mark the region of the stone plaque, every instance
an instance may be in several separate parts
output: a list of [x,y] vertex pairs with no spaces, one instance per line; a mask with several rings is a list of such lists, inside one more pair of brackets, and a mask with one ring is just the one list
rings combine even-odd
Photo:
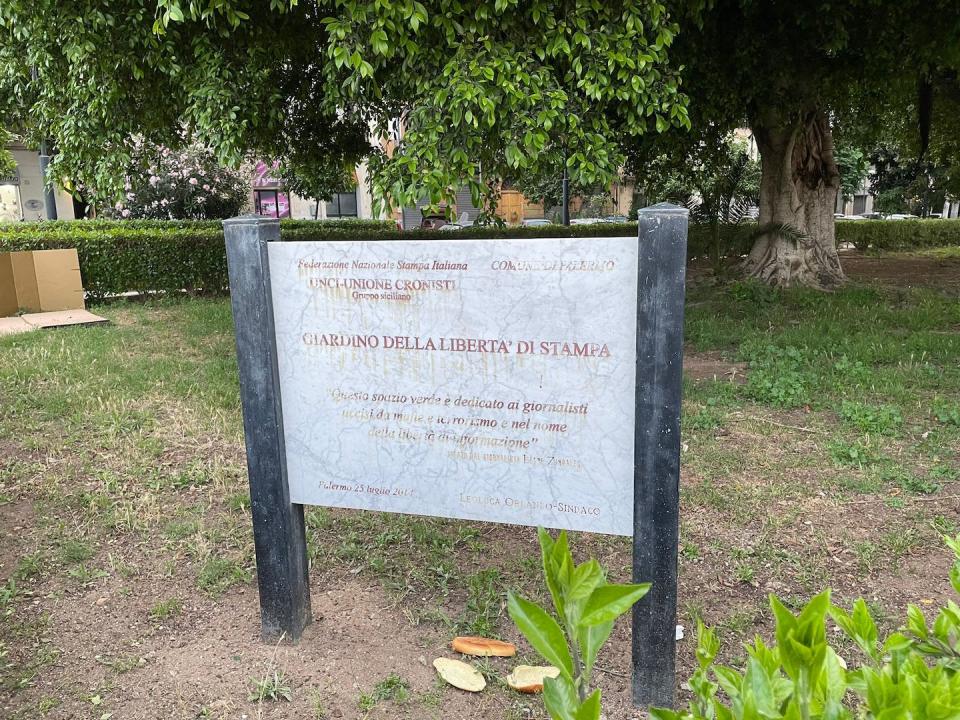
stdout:
[[292,502],[573,529],[625,535],[633,534],[633,512],[638,253],[636,237],[619,238],[268,243],[268,250],[289,492]]

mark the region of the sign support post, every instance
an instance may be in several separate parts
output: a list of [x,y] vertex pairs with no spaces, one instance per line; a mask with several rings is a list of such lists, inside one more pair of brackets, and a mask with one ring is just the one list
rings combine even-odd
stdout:
[[291,503],[287,475],[274,317],[267,243],[280,240],[279,220],[245,216],[224,221],[232,310],[234,317],[255,545],[263,640],[276,643],[281,637],[296,642],[311,619],[307,555],[303,506]]
[[682,387],[683,330],[688,209],[663,202],[638,211],[639,234],[634,491],[633,582],[653,582],[650,592],[633,607],[632,680],[634,706],[674,706],[679,508],[680,422]]

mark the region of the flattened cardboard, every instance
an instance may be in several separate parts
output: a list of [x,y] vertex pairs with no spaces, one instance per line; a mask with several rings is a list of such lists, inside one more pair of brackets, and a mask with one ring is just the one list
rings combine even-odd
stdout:
[[36,330],[37,328],[24,320],[23,317],[18,316],[14,317],[0,318],[0,336],[13,334]]
[[0,319],[0,336],[37,330],[73,326],[83,326],[109,323],[107,319],[93,314],[85,310],[71,310],[42,313],[28,314]]
[[77,325],[85,325],[104,324],[110,322],[105,318],[98,316],[86,310],[66,310],[23,315],[22,319],[32,327],[41,328],[63,327]]
[[9,253],[0,253],[0,318],[15,315],[19,309],[15,284],[14,279],[12,260]]

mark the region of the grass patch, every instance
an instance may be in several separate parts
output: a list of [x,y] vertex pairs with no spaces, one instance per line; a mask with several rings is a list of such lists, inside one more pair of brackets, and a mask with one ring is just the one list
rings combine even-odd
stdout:
[[370,693],[362,693],[359,698],[357,704],[358,709],[363,712],[368,712],[382,702],[388,701],[400,704],[406,703],[410,698],[410,688],[409,683],[397,674],[392,674],[377,683]]
[[203,563],[197,578],[197,586],[202,590],[214,596],[222,595],[227,590],[235,584],[249,582],[252,578],[251,572],[235,560],[219,557],[210,557]]
[[158,602],[150,609],[149,614],[152,620],[166,620],[176,616],[182,613],[183,606],[180,600],[176,598],[171,598]]

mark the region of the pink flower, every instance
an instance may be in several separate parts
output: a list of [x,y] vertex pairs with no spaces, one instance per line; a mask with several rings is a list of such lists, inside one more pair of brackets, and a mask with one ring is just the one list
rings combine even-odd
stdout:
[[198,184],[198,180],[194,177],[190,177],[188,181],[190,185],[196,186]]
[[154,187],[159,183],[160,179],[159,177],[155,175],[151,175],[149,179],[149,184]]
[[129,217],[131,213],[130,209],[124,208],[121,213],[121,216],[125,218]]
[[209,184],[203,184],[203,186],[202,186],[205,191],[210,191],[211,188],[210,188]]

